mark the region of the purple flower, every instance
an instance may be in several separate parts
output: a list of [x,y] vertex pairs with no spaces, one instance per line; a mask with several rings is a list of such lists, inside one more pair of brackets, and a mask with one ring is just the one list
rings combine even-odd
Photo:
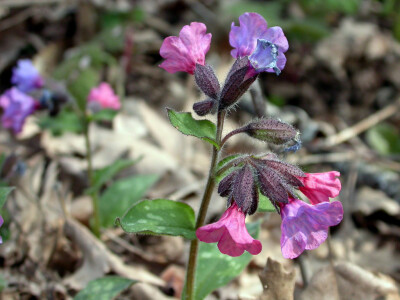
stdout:
[[192,22],[191,24],[183,27],[179,34],[179,37],[171,36],[166,38],[163,43],[160,50],[160,55],[166,60],[159,66],[170,73],[174,73],[178,71],[188,72],[188,73],[193,74],[197,64],[205,65],[205,56],[209,49],[212,35],[210,33],[206,34],[206,26],[202,23]]
[[17,66],[13,68],[13,72],[11,82],[17,86],[20,91],[25,92],[29,92],[35,89],[43,87],[44,83],[44,79],[41,76],[38,71],[34,66],[31,60],[27,59],[19,60]]
[[231,51],[231,55],[235,58],[247,56],[249,57],[250,64],[254,70],[255,73],[266,72],[275,72],[278,76],[286,63],[286,58],[284,54],[289,48],[288,42],[282,30],[282,28],[277,26],[268,28],[267,23],[262,16],[256,13],[244,13],[239,18],[240,26],[235,26],[234,21],[232,24],[229,38],[231,46],[235,48]]
[[317,248],[325,241],[328,235],[329,226],[334,226],[340,223],[343,217],[343,209],[342,205],[339,201],[329,202],[324,202],[314,205],[308,204],[298,199],[289,198],[289,203],[285,204],[280,204],[282,221],[281,226],[282,235],[281,236],[281,249],[284,257],[292,259],[298,257],[305,249],[310,250]]
[[222,216],[220,220],[214,223],[198,228],[196,234],[199,240],[208,243],[213,243],[218,242],[218,247],[221,253],[234,257],[242,255],[245,250],[254,255],[260,254],[262,247],[260,241],[253,239],[248,232],[245,225],[245,219],[246,215],[239,209],[234,202],[225,212]]
[[323,202],[329,202],[329,198],[333,198],[338,196],[340,192],[341,188],[341,183],[339,179],[340,173],[336,171],[330,171],[332,172],[318,173],[305,173],[307,177],[299,177],[298,179],[302,182],[304,186],[299,188],[302,193],[307,196],[312,204],[317,204]]
[[[3,225],[4,221],[1,215],[0,216],[0,227]],[[2,238],[0,235],[0,244],[2,244]]]
[[2,124],[4,128],[8,128],[13,129],[14,133],[20,133],[26,118],[35,111],[35,101],[33,98],[17,89],[18,88],[13,87],[0,96],[0,105],[3,109]]
[[102,108],[107,108],[115,110],[119,110],[121,106],[119,99],[119,98],[114,92],[112,88],[108,83],[104,82],[103,82],[97,87],[92,88],[88,96],[88,101],[91,102],[98,103],[101,107]]

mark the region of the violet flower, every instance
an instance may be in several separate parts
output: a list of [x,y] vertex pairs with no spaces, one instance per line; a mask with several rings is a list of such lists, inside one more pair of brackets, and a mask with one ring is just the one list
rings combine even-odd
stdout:
[[309,198],[310,202],[314,205],[323,202],[329,202],[329,198],[333,198],[338,196],[340,192],[341,188],[341,183],[339,179],[340,173],[336,171],[329,171],[331,172],[317,173],[305,173],[306,177],[297,177],[302,182],[304,186],[299,187],[300,191]]
[[246,215],[237,206],[235,202],[225,211],[220,220],[214,223],[206,225],[197,229],[196,234],[199,240],[203,242],[210,243],[218,242],[218,247],[221,253],[234,257],[242,255],[245,250],[254,255],[261,253],[262,247],[260,241],[253,239],[248,232],[245,225],[245,219]]
[[[262,16],[256,13],[244,13],[239,18],[240,26],[235,26],[234,22],[232,23],[229,37],[230,45],[236,49],[231,50],[231,54],[234,58],[238,58],[248,56],[252,68],[249,72],[253,75],[263,72],[274,72],[278,75],[280,74],[286,63],[286,58],[284,54],[289,48],[288,42],[283,32],[282,28],[277,26],[268,28],[267,22],[265,20]],[[250,77],[248,74],[246,77]]]
[[44,83],[44,79],[43,79],[38,71],[34,66],[31,60],[27,59],[22,59],[18,61],[17,66],[13,68],[12,77],[11,82],[15,85],[23,92],[29,92],[35,89],[43,87]]
[[26,118],[35,111],[35,100],[15,87],[13,87],[0,96],[0,105],[3,109],[2,124],[4,128],[9,128],[13,130],[15,134],[21,132],[24,123]]
[[[3,225],[4,221],[1,215],[0,216],[0,227]],[[2,244],[2,238],[0,235],[0,244]]]
[[121,106],[119,99],[119,98],[114,92],[112,88],[108,83],[104,82],[103,82],[97,87],[92,88],[88,96],[88,102],[90,103],[99,104],[101,108],[105,109],[107,108],[117,110],[119,110]]
[[179,34],[179,37],[173,36],[168,37],[164,40],[160,50],[160,55],[166,60],[158,66],[160,66],[170,73],[174,73],[178,71],[181,71],[193,74],[197,64],[204,65],[205,63],[205,56],[209,49],[212,35],[210,33],[206,34],[206,27],[204,23],[192,22],[191,24],[183,27]]
[[311,250],[320,246],[326,239],[328,235],[328,231],[330,226],[338,225],[341,221],[343,217],[343,209],[342,205],[339,201],[319,203],[315,205],[308,204],[298,199],[289,198],[289,203],[285,204],[280,204],[282,221],[281,226],[282,235],[281,236],[281,249],[284,257],[292,259],[297,257],[305,250]]

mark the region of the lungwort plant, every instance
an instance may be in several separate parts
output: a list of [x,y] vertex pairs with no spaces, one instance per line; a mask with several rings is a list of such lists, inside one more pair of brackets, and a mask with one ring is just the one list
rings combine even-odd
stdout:
[[[329,201],[340,193],[341,185],[336,171],[313,174],[304,173],[299,167],[283,161],[275,153],[243,154],[222,158],[222,150],[228,139],[242,132],[252,138],[276,145],[286,151],[296,151],[300,146],[300,132],[291,125],[276,119],[268,118],[255,119],[244,126],[223,135],[224,121],[229,111],[256,80],[261,71],[279,75],[284,69],[286,62],[285,52],[290,48],[281,27],[268,27],[266,22],[258,13],[245,13],[239,17],[239,26],[232,24],[229,39],[235,61],[224,83],[220,84],[212,67],[205,63],[205,57],[210,47],[211,37],[204,24],[195,22],[183,27],[178,36],[166,37],[159,52],[164,59],[160,67],[171,73],[181,71],[194,75],[196,83],[205,96],[204,100],[194,104],[193,109],[198,116],[216,115],[216,123],[206,120],[195,120],[190,113],[167,109],[171,124],[183,134],[197,137],[211,144],[213,148],[209,173],[202,200],[196,219],[193,209],[186,204],[166,199],[148,200],[131,207],[123,217],[118,220],[123,229],[127,232],[181,236],[191,240],[184,295],[184,299],[202,299],[213,290],[225,284],[240,272],[250,260],[251,256],[259,254],[263,248],[261,242],[255,239],[257,224],[245,225],[246,216],[261,211],[274,211],[281,215],[282,221],[281,249],[284,257],[292,259],[297,257],[305,250],[315,249],[326,240],[330,226],[339,225],[343,216],[343,208],[339,201]],[[227,209],[216,223],[205,225],[206,214],[211,200],[211,196],[218,183],[218,194],[226,199]],[[298,190],[308,197],[309,203],[299,199]],[[220,254],[217,249],[213,243],[217,243]]]

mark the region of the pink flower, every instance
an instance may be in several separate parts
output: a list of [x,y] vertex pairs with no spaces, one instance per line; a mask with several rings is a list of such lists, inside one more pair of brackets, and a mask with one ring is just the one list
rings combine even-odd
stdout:
[[317,248],[325,241],[328,235],[329,226],[334,226],[339,224],[343,217],[343,209],[342,205],[339,201],[329,202],[324,202],[313,205],[308,204],[298,199],[289,198],[289,204],[280,204],[281,208],[281,219],[282,217],[281,229],[282,233],[281,238],[281,248],[283,257],[292,259],[298,257],[305,249],[310,250]]
[[234,203],[225,211],[220,220],[214,223],[198,228],[196,234],[199,240],[208,243],[213,243],[218,242],[218,247],[221,253],[234,257],[242,255],[245,250],[254,255],[261,253],[262,247],[260,241],[252,239],[248,232],[245,225],[245,214],[238,209],[237,205]]
[[230,44],[234,48],[231,52],[231,55],[236,58],[248,56],[252,67],[252,73],[269,72],[275,72],[278,76],[286,63],[286,58],[284,53],[288,50],[289,46],[288,42],[283,32],[282,28],[277,26],[268,28],[268,24],[262,16],[256,13],[244,13],[239,18],[239,22],[240,26],[235,26],[234,22],[232,23],[229,38]]
[[322,202],[329,202],[329,198],[333,198],[338,196],[340,192],[341,188],[341,183],[339,179],[340,173],[336,171],[330,171],[332,172],[318,173],[306,173],[306,177],[297,177],[302,182],[304,186],[299,188],[301,192],[309,198],[311,203],[315,205]]
[[104,82],[97,87],[92,88],[92,89],[89,94],[88,99],[89,102],[94,102],[99,104],[103,109],[108,108],[116,110],[120,109],[121,105],[119,99],[119,98],[114,92],[112,88],[108,83]]
[[21,91],[15,87],[13,87],[0,96],[0,106],[3,110],[3,115],[1,120],[4,128],[8,128],[13,130],[15,134],[20,133],[25,122],[25,119],[35,111],[35,107],[36,103],[34,99],[28,95]]
[[209,49],[212,35],[210,33],[206,34],[206,26],[202,23],[192,22],[191,24],[183,27],[179,34],[179,37],[171,36],[166,38],[163,43],[160,50],[160,55],[166,60],[159,66],[170,73],[174,73],[178,71],[188,72],[188,73],[193,74],[197,64],[205,65],[205,56]]

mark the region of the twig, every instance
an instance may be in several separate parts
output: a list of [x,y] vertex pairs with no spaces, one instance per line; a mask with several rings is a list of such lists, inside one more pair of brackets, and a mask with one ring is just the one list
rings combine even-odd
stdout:
[[379,123],[380,122],[390,117],[400,110],[400,97],[398,100],[379,111],[373,114],[354,125],[341,131],[335,135],[331,136],[325,140],[322,146],[328,148],[342,143],[356,136]]

